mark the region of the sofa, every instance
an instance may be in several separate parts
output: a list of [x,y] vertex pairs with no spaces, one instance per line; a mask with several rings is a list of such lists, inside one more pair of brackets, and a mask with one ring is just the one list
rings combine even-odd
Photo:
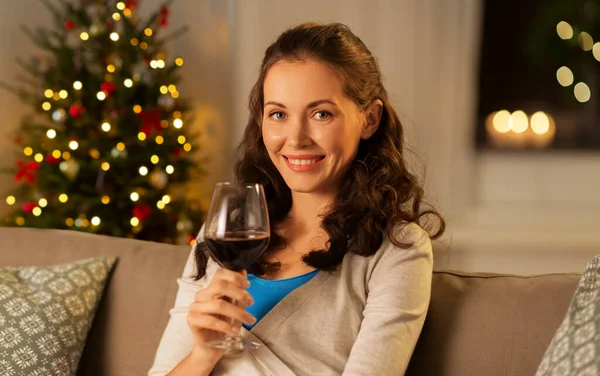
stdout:
[[[579,279],[580,274],[560,274],[529,276],[435,271],[433,278],[432,299],[427,319],[413,356],[407,375],[488,376],[529,376],[534,375],[540,360],[564,316]],[[0,228],[0,266],[49,265],[73,261],[94,256],[107,255],[118,257],[118,261],[109,280],[89,334],[77,375],[94,376],[127,376],[146,375],[167,322],[177,289],[176,278],[181,274],[191,247],[161,244],[130,239],[123,239],[71,231],[21,228]]]

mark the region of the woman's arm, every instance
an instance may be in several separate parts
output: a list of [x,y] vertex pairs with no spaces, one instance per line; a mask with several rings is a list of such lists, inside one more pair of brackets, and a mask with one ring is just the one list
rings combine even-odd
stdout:
[[406,249],[398,248],[389,243],[374,269],[368,284],[368,295],[360,330],[351,352],[342,376],[365,376],[369,375],[388,376],[404,375],[424,323],[430,300],[433,261],[430,238],[418,225],[410,224],[403,229],[404,236],[399,239],[403,242],[413,243],[413,247]]

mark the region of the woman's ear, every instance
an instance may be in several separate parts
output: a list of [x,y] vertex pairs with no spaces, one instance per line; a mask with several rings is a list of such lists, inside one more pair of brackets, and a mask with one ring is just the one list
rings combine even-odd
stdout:
[[379,126],[383,109],[383,102],[379,99],[375,99],[369,106],[365,111],[365,122],[362,130],[361,137],[363,139],[368,139],[375,133]]

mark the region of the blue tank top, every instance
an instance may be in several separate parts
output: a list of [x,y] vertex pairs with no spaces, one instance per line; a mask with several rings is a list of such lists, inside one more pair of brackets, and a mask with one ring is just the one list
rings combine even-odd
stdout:
[[246,289],[251,295],[254,301],[254,305],[247,307],[246,311],[253,315],[258,321],[253,325],[242,324],[248,330],[252,329],[272,308],[291,292],[311,280],[319,271],[318,269],[311,272],[298,276],[286,279],[278,280],[269,280],[263,279],[252,274],[248,274],[247,278],[250,282],[250,286]]

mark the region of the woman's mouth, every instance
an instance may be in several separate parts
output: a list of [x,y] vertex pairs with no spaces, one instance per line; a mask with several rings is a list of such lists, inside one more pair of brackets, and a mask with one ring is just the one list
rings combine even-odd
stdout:
[[292,171],[297,172],[306,172],[310,171],[319,166],[322,161],[324,160],[325,156],[313,155],[289,156],[283,156],[285,161],[287,165]]

